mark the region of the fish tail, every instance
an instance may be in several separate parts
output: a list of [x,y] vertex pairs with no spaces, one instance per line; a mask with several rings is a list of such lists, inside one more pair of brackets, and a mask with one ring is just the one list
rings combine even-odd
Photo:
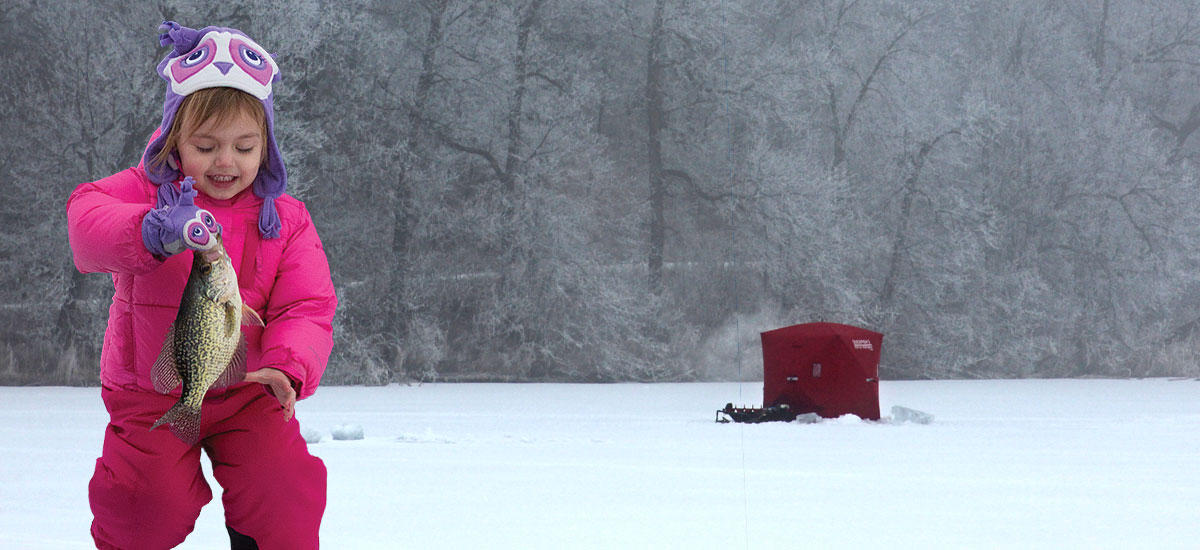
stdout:
[[179,401],[153,424],[150,429],[152,430],[164,424],[168,424],[173,434],[189,446],[194,445],[198,442],[200,429],[200,412],[199,408],[194,409]]

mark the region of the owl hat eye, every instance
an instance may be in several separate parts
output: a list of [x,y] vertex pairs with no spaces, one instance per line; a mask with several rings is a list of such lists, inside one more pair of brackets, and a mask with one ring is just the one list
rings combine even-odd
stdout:
[[[262,238],[271,239],[279,237],[282,226],[274,201],[285,193],[287,181],[286,170],[274,136],[273,85],[280,80],[280,70],[273,57],[267,50],[239,30],[221,27],[205,27],[198,30],[182,26],[172,21],[165,21],[159,29],[159,45],[173,47],[157,68],[157,73],[167,82],[162,121],[143,154],[143,163],[148,179],[158,187],[158,207],[172,204],[179,194],[177,184],[182,176],[176,163],[157,164],[154,160],[166,146],[167,130],[173,126],[176,113],[187,96],[199,90],[216,87],[234,88],[253,96],[262,102],[266,121],[266,156],[252,185],[253,193],[263,200],[259,215],[258,225]],[[195,220],[211,234],[219,234],[219,224],[215,231],[202,220]]]
[[214,60],[214,55],[216,48],[216,42],[209,37],[188,54],[178,57],[168,65],[169,77],[173,83],[183,83],[199,74],[206,68],[210,66]]
[[190,54],[180,61],[180,65],[186,68],[194,66],[207,59],[210,54],[209,52],[209,48],[205,47],[201,47]]
[[198,218],[209,232],[213,234],[221,234],[222,230],[220,225],[212,214],[206,210],[200,210],[198,214]]
[[264,86],[269,86],[275,75],[273,62],[255,46],[237,37],[230,39],[229,53],[238,67],[258,83]]
[[193,219],[187,222],[184,227],[183,238],[187,245],[191,248],[199,250],[206,250],[212,246],[216,242],[212,234],[201,221]]

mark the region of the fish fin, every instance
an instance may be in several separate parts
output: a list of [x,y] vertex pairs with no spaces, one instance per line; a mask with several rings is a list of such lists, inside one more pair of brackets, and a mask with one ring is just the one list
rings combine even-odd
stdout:
[[242,308],[242,324],[256,326],[265,327],[265,323],[256,311],[243,303]]
[[237,308],[234,303],[227,302],[224,304],[225,320],[224,334],[225,338],[232,337],[235,332],[240,331],[240,327],[237,314],[238,312]]
[[173,323],[165,336],[162,349],[151,370],[151,377],[154,389],[163,394],[169,393],[181,384],[181,380],[175,360],[174,343],[175,326]]
[[174,435],[187,445],[194,446],[199,440],[201,414],[199,409],[191,409],[180,400],[151,426],[150,431],[164,424],[169,424],[170,429]]
[[237,347],[232,356],[229,363],[221,374],[211,387],[213,389],[223,388],[235,385],[243,381],[246,373],[246,342],[244,336],[240,336]]

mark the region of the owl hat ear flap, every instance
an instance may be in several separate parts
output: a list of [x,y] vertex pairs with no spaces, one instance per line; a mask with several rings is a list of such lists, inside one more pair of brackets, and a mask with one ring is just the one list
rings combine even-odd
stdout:
[[280,80],[279,70],[271,55],[245,34],[235,29],[209,26],[199,30],[184,27],[172,21],[164,21],[160,27],[159,44],[173,48],[157,66],[157,73],[167,82],[162,119],[157,137],[153,137],[144,154],[143,161],[148,178],[158,187],[159,203],[167,202],[178,194],[174,184],[182,177],[177,163],[158,164],[152,161],[162,150],[179,108],[185,97],[198,90],[215,87],[231,87],[254,96],[262,102],[266,121],[266,157],[252,186],[255,195],[263,199],[258,225],[262,236],[268,239],[278,237],[282,226],[274,201],[286,191],[286,170],[274,136],[273,84]]
[[[164,105],[162,121],[157,136],[150,143],[143,154],[143,163],[148,176],[152,183],[159,186],[159,204],[169,203],[174,194],[163,189],[163,183],[172,183],[179,178],[179,169],[175,162],[168,162],[164,166],[153,161],[164,147],[169,131],[173,124],[175,115],[185,96],[173,93],[168,84]],[[162,76],[163,70],[171,60],[185,54],[194,47],[200,33],[194,29],[183,27],[172,21],[164,21],[160,27],[159,46],[173,46],[172,51],[157,65],[157,73]]]
[[[266,158],[260,166],[258,175],[253,184],[253,192],[264,201],[260,210],[259,223],[260,234],[265,238],[274,238],[279,236],[282,225],[275,207],[275,199],[282,195],[286,190],[287,176],[281,153],[276,142],[274,134],[273,109],[273,95],[263,101],[264,110],[266,115]],[[273,81],[278,82],[280,76],[276,74]]]

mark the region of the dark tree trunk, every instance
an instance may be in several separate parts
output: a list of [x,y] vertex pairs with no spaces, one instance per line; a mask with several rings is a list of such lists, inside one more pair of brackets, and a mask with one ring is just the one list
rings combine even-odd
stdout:
[[443,19],[450,0],[434,0],[428,4],[429,24],[421,56],[421,70],[414,93],[412,106],[408,113],[409,129],[401,167],[391,196],[393,221],[392,257],[387,300],[389,305],[383,327],[386,345],[383,351],[386,363],[396,370],[402,370],[404,358],[401,343],[407,337],[412,315],[406,298],[408,277],[410,273],[409,257],[415,222],[412,212],[411,173],[422,156],[421,151],[429,132],[426,108],[437,74],[436,54],[441,45],[443,33]]
[[666,195],[662,148],[662,132],[665,127],[665,120],[663,91],[664,69],[662,46],[664,31],[664,12],[665,0],[656,0],[647,55],[646,100],[648,164],[650,195],[650,236],[648,256],[649,285],[653,294],[661,294],[663,289],[663,271],[665,240],[665,199]]

